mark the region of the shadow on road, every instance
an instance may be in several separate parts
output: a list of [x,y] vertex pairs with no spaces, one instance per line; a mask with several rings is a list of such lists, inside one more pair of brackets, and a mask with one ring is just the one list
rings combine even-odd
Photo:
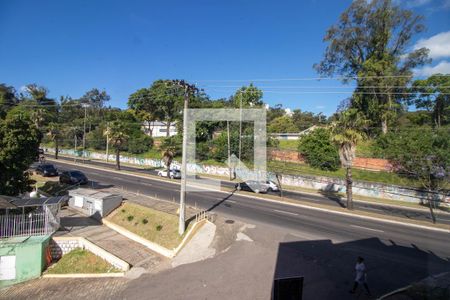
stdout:
[[303,299],[368,299],[360,289],[355,295],[349,294],[355,276],[354,267],[358,256],[364,257],[367,270],[367,280],[373,296],[378,296],[407,285],[431,275],[436,274],[450,270],[449,258],[441,258],[433,253],[422,250],[414,245],[408,247],[397,245],[393,242],[386,244],[376,238],[358,240],[335,244],[329,240],[300,241],[284,242],[279,244],[276,264],[274,272],[274,279],[298,276],[304,276]]
[[344,208],[346,207],[343,201],[342,202],[342,197],[340,196],[338,192],[333,191],[329,191],[319,190],[319,193],[327,199],[332,201],[339,205],[340,207]]

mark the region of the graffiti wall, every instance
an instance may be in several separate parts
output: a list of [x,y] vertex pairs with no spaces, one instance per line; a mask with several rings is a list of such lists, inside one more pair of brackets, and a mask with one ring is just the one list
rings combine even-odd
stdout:
[[[353,194],[367,197],[380,198],[397,201],[403,201],[415,203],[420,203],[428,197],[428,193],[417,189],[392,185],[364,182],[355,182],[353,184]],[[283,175],[280,182],[284,185],[323,191],[345,193],[345,181],[338,178],[301,175],[302,176]],[[228,167],[196,164],[187,164],[188,171],[202,174],[229,177],[230,173]],[[120,161],[124,163],[159,168],[165,167],[163,160],[154,159],[120,156]],[[106,154],[102,153],[86,151],[84,156],[87,158],[101,160],[106,160]],[[442,202],[446,205],[450,206],[450,197],[449,193],[445,198],[441,195],[432,194],[429,196],[437,201]],[[60,154],[78,157],[82,157],[82,151],[75,151],[72,149],[60,149]],[[174,161],[171,166],[176,169],[182,168],[180,162]],[[268,173],[267,178],[276,182],[275,174]],[[115,155],[111,154],[107,159],[112,162],[115,161]],[[54,153],[54,149],[48,148],[46,152]]]

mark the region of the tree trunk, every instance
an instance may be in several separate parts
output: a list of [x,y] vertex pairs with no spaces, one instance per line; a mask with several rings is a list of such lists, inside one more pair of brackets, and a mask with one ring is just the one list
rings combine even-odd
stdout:
[[436,223],[436,219],[433,208],[433,194],[432,196],[431,191],[428,191],[428,196],[427,196],[430,212],[431,217],[433,225],[434,224]]
[[351,167],[347,167],[346,170],[346,185],[347,203],[347,209],[352,210],[353,210],[352,191],[352,174]]
[[116,148],[116,169],[119,170],[120,170],[120,149],[118,148]]
[[59,146],[59,142],[58,139],[55,139],[55,159],[58,159]]
[[171,161],[167,161],[167,178],[170,178],[170,171]]
[[283,198],[283,191],[281,182],[282,174],[278,173],[276,173],[276,177],[280,191],[280,197]]
[[382,119],[381,125],[382,133],[385,134],[387,133],[388,129],[387,121],[386,119]]
[[171,122],[168,121],[166,125],[166,137],[169,137],[170,135],[170,128]]

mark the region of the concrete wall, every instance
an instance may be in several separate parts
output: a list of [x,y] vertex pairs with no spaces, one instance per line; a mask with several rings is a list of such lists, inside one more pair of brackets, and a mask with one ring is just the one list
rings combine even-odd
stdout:
[[[355,181],[353,187],[353,193],[360,196],[389,199],[396,201],[401,201],[419,203],[427,198],[427,192],[422,191],[412,188],[374,183],[359,182]],[[345,182],[341,179],[329,177],[314,176],[300,175],[302,176],[283,175],[282,182],[283,185],[317,190],[341,192],[345,193]],[[188,164],[188,170],[201,174],[215,175],[229,177],[229,168],[210,165]],[[126,162],[131,162],[137,165],[144,166],[164,166],[160,160],[150,159],[144,159],[130,158],[121,156],[121,161]],[[106,159],[105,154],[99,153],[88,153],[88,157],[99,159]],[[443,200],[443,204],[450,206],[450,195],[446,195],[448,196]],[[74,150],[62,150],[60,153],[72,155]],[[274,174],[269,174],[269,178],[276,181]],[[438,197],[432,193],[432,197],[442,200],[442,195]],[[173,166],[178,167],[181,165],[177,162],[173,162]],[[369,162],[365,161],[360,164],[369,164]],[[384,164],[383,160],[378,164]],[[297,158],[299,154],[295,152]],[[370,163],[377,164],[375,161]]]
[[4,280],[0,281],[0,288],[39,277],[46,265],[45,252],[49,243],[50,237],[48,236],[31,236],[33,237],[19,238],[14,238],[6,240],[2,240],[0,243],[0,256],[10,256],[8,255],[16,256],[16,279],[12,280]]
[[123,271],[127,271],[130,267],[129,264],[117,257],[98,246],[85,239],[81,237],[53,237],[50,243],[52,259],[57,260],[61,258],[65,254],[77,248],[85,249],[100,257],[104,259],[117,268]]

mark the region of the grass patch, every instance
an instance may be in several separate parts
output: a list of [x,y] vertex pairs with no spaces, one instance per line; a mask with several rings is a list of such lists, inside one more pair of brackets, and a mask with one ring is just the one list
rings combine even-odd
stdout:
[[297,151],[299,142],[299,140],[277,140],[279,141],[278,148],[280,150],[292,150]]
[[179,236],[178,231],[178,216],[159,211],[131,203],[124,203],[121,207],[108,217],[108,220],[146,239],[169,249],[172,249],[178,246],[184,236]]
[[[277,171],[287,175],[307,175],[333,177],[344,179],[345,177],[345,170],[342,168],[336,171],[325,171],[313,168],[305,164],[299,164],[290,162],[272,161],[268,161],[268,167],[269,171]],[[401,186],[416,187],[420,187],[420,183],[416,180],[400,176],[395,173],[381,171],[379,172],[357,169],[352,169],[352,173],[354,181],[363,181],[397,185]]]
[[83,273],[107,273],[120,272],[120,270],[116,268],[109,263],[105,260],[86,250],[79,248],[77,248],[66,254],[55,264],[50,267],[47,271],[48,274],[60,274]]

